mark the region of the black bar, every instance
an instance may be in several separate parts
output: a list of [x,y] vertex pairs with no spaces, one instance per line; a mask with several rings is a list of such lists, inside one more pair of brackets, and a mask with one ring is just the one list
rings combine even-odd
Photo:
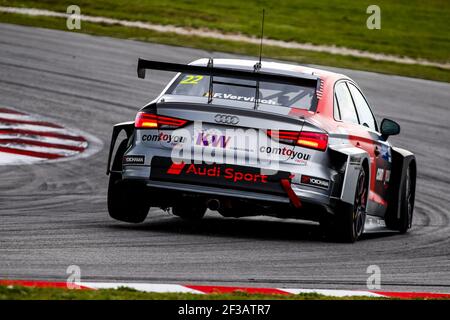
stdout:
[[[338,314],[346,315],[351,310],[356,314],[360,314],[363,319],[369,311],[372,316],[368,319],[382,318],[389,314],[402,313],[404,318],[413,318],[414,316],[422,318],[432,318],[436,315],[445,315],[448,311],[450,300],[431,300],[427,301],[411,300],[392,300],[388,301],[360,300],[337,301],[333,300],[160,300],[120,301],[107,300],[95,301],[80,300],[72,301],[37,300],[19,301],[8,300],[10,301],[0,301],[0,308],[4,314],[13,314],[15,318],[30,318],[40,314],[50,318],[69,319],[68,310],[73,317],[84,317],[88,314],[104,318],[111,316],[118,318],[142,318],[142,314],[152,311],[148,319],[190,319],[194,320],[201,319],[282,319],[287,320],[304,318],[312,314],[314,319],[321,318],[333,319]],[[204,313],[189,314],[189,309],[199,307],[211,309],[209,317]],[[245,310],[257,310],[249,313]],[[263,306],[260,310],[257,306]]]
[[232,86],[236,86],[241,87],[250,88],[254,89],[258,87],[255,85],[248,85],[236,83],[232,83],[219,81],[214,80],[213,83],[214,84],[219,84]]
[[199,66],[164,62],[148,60],[139,58],[138,61],[137,73],[139,78],[145,78],[145,71],[146,69],[186,73],[209,76],[217,76],[222,77],[256,81],[280,83],[285,84],[316,88],[318,80],[318,77],[307,74],[303,74],[299,73],[299,76],[286,75],[264,72],[257,72],[242,70],[217,67]]

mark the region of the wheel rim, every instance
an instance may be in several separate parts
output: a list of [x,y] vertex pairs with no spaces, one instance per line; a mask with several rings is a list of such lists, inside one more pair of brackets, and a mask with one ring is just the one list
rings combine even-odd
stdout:
[[353,215],[353,232],[356,240],[359,236],[363,233],[365,221],[366,211],[367,189],[366,176],[365,172],[366,171],[362,170],[359,176],[356,190],[355,201]]
[[405,196],[407,208],[407,220],[408,218],[407,224],[408,228],[410,228],[412,224],[412,219],[413,205],[412,200],[413,202],[412,191],[412,187],[411,183],[412,183],[410,176],[410,167],[408,167],[406,173],[406,177],[405,182],[406,186],[405,191]]

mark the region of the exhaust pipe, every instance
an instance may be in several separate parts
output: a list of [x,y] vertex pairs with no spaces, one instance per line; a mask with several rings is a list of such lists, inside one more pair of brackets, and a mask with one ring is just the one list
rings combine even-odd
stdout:
[[210,199],[207,201],[207,205],[208,209],[215,211],[217,211],[220,207],[220,201],[217,199]]

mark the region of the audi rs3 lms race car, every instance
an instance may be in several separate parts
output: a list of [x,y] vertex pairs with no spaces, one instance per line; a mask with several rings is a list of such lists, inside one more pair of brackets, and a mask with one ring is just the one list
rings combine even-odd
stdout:
[[[138,77],[145,78],[146,70],[159,70],[177,73],[158,97],[140,110],[133,121],[116,124],[113,129],[107,172],[110,176],[108,194],[108,208],[111,218],[136,224],[145,220],[151,206],[171,210],[173,214],[187,220],[201,219],[208,208],[226,217],[262,215],[318,221],[326,234],[337,241],[355,242],[364,231],[365,222],[371,219],[403,234],[411,227],[415,197],[416,159],[412,152],[392,146],[388,141],[389,136],[399,134],[401,126],[388,118],[378,124],[365,97],[357,84],[347,76],[318,69],[289,64],[233,59],[199,59],[187,65],[138,59]],[[123,141],[118,141],[119,134],[124,131],[127,135]]]

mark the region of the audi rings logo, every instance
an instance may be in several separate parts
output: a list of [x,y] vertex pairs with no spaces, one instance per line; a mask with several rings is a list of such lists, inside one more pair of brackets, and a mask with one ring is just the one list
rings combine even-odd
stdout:
[[215,122],[218,123],[224,124],[235,125],[239,123],[239,117],[230,115],[222,114],[216,114],[214,118]]

